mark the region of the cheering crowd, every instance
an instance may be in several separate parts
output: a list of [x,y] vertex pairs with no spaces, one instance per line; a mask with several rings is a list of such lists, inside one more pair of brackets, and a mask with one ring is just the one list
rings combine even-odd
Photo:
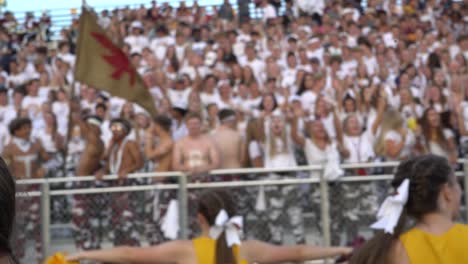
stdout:
[[[327,164],[326,176],[331,179],[343,174],[337,164],[401,160],[428,153],[444,156],[455,166],[457,158],[468,153],[468,43],[468,8],[463,1],[434,0],[426,1],[408,0],[399,5],[393,0],[368,0],[364,7],[359,1],[288,0],[284,1],[255,1],[256,12],[260,13],[260,19],[250,18],[248,2],[240,1],[237,11],[227,0],[209,12],[204,6],[188,6],[182,1],[178,7],[152,2],[149,8],[104,10],[98,14],[99,23],[128,56],[149,89],[158,111],[157,117],[151,117],[143,108],[100,90],[74,81],[74,72],[78,20],[73,20],[69,28],[62,29],[58,41],[50,41],[46,20],[30,18],[21,26],[8,11],[1,20],[0,43],[0,151],[17,179],[51,177],[95,175],[99,181],[103,175],[118,174],[120,184],[141,184],[125,178],[130,173],[154,171],[184,171],[191,175],[192,182],[241,180],[237,175],[208,177],[209,170],[249,167],[289,167],[306,164]],[[298,194],[295,190],[265,189],[266,201],[258,206],[271,208],[271,224],[277,221],[274,215],[289,214],[298,243],[304,240],[301,208],[291,206],[285,213],[281,204]],[[120,208],[112,211],[122,223],[112,222],[113,226],[127,234],[113,235],[117,244],[137,244],[126,224],[140,198],[124,194],[118,198]],[[77,225],[94,217],[100,219],[98,209],[86,215],[86,198],[75,196],[73,206],[73,218]],[[85,242],[92,234],[79,234],[77,245],[82,248],[99,247]],[[350,174],[365,175],[383,173],[386,169],[357,169]],[[36,212],[24,216],[32,221],[38,213],[37,203],[33,203],[28,210]],[[277,242],[282,239],[276,228],[271,228],[271,240]],[[376,205],[360,207],[359,212],[374,211]],[[375,192],[373,188],[363,188],[357,195]],[[357,190],[339,189],[347,194]],[[55,212],[63,210],[58,202]],[[270,178],[284,177],[276,174]]]

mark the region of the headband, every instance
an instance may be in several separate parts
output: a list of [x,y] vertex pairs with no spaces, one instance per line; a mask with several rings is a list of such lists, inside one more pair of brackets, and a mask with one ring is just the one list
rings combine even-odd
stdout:
[[94,117],[89,117],[89,119],[88,117],[86,121],[89,125],[90,124],[100,127],[102,123],[100,120]]

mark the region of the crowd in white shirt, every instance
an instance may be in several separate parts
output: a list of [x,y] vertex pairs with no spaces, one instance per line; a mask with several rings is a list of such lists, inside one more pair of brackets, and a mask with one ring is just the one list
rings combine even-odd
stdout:
[[[210,14],[205,6],[173,8],[167,4],[132,9],[124,8],[101,14],[100,22],[114,40],[123,40],[123,48],[144,80],[153,97],[159,113],[173,118],[173,135],[176,140],[187,134],[183,120],[174,118],[175,113],[198,112],[205,118],[204,128],[207,133],[217,127],[216,112],[227,107],[238,112],[239,132],[244,135],[252,159],[270,152],[302,148],[311,163],[319,151],[331,150],[338,161],[352,163],[379,160],[399,160],[430,151],[445,156],[452,161],[468,152],[468,15],[466,3],[450,1],[403,1],[403,6],[397,6],[391,1],[367,1],[366,8],[344,1],[286,1],[284,9],[278,9],[266,0],[257,2],[261,18],[241,22],[218,19],[215,8]],[[24,47],[3,54],[0,76],[0,152],[10,138],[7,124],[18,115],[33,119],[34,137],[48,141],[41,133],[49,124],[45,120],[49,113],[56,119],[58,132],[65,138],[71,121],[70,152],[80,152],[80,134],[77,121],[82,113],[97,114],[106,121],[102,126],[102,138],[108,145],[110,140],[109,120],[118,117],[128,118],[134,125],[133,137],[138,140],[151,121],[149,115],[140,107],[92,87],[73,82],[75,60],[77,25],[75,20],[70,28],[62,30],[59,44],[47,43],[38,38],[23,42]],[[305,141],[296,141],[288,131],[285,141],[268,140],[275,118],[281,118],[285,131],[297,125],[295,138],[306,137]],[[249,122],[257,122],[267,135],[262,141],[250,135],[247,129]],[[8,33],[0,42],[16,42],[15,33]],[[290,146],[270,146],[270,144],[285,144]],[[321,132],[326,140],[321,144]]]

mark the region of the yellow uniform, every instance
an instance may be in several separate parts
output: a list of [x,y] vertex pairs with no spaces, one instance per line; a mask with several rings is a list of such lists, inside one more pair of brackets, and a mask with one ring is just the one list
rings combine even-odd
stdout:
[[[216,240],[206,237],[198,237],[200,238],[193,239],[193,245],[194,245],[197,257],[197,263],[200,264],[214,264],[215,262]],[[239,259],[239,251],[240,251],[238,246],[233,246],[233,252],[236,259]],[[242,260],[238,262],[240,263],[238,264],[247,264],[246,260]]]
[[403,244],[406,251],[412,264],[468,264],[468,226],[459,224],[456,224],[442,235],[437,235],[431,234],[416,228],[412,229],[400,236],[400,240]]

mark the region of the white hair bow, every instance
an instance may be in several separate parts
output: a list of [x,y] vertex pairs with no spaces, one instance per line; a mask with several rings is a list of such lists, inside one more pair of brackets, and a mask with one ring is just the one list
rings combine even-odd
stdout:
[[240,234],[240,230],[242,230],[243,222],[243,218],[240,216],[233,216],[230,220],[227,213],[223,208],[218,214],[215,220],[215,225],[210,228],[210,238],[217,240],[224,230],[228,247],[232,247],[234,245],[241,245]]
[[397,189],[397,191],[394,195],[387,197],[381,206],[377,214],[378,221],[371,225],[371,228],[376,229],[384,229],[385,233],[394,234],[394,229],[398,223],[400,217],[404,207],[408,201],[409,193],[409,189],[410,183],[409,179],[405,179],[400,185]]

